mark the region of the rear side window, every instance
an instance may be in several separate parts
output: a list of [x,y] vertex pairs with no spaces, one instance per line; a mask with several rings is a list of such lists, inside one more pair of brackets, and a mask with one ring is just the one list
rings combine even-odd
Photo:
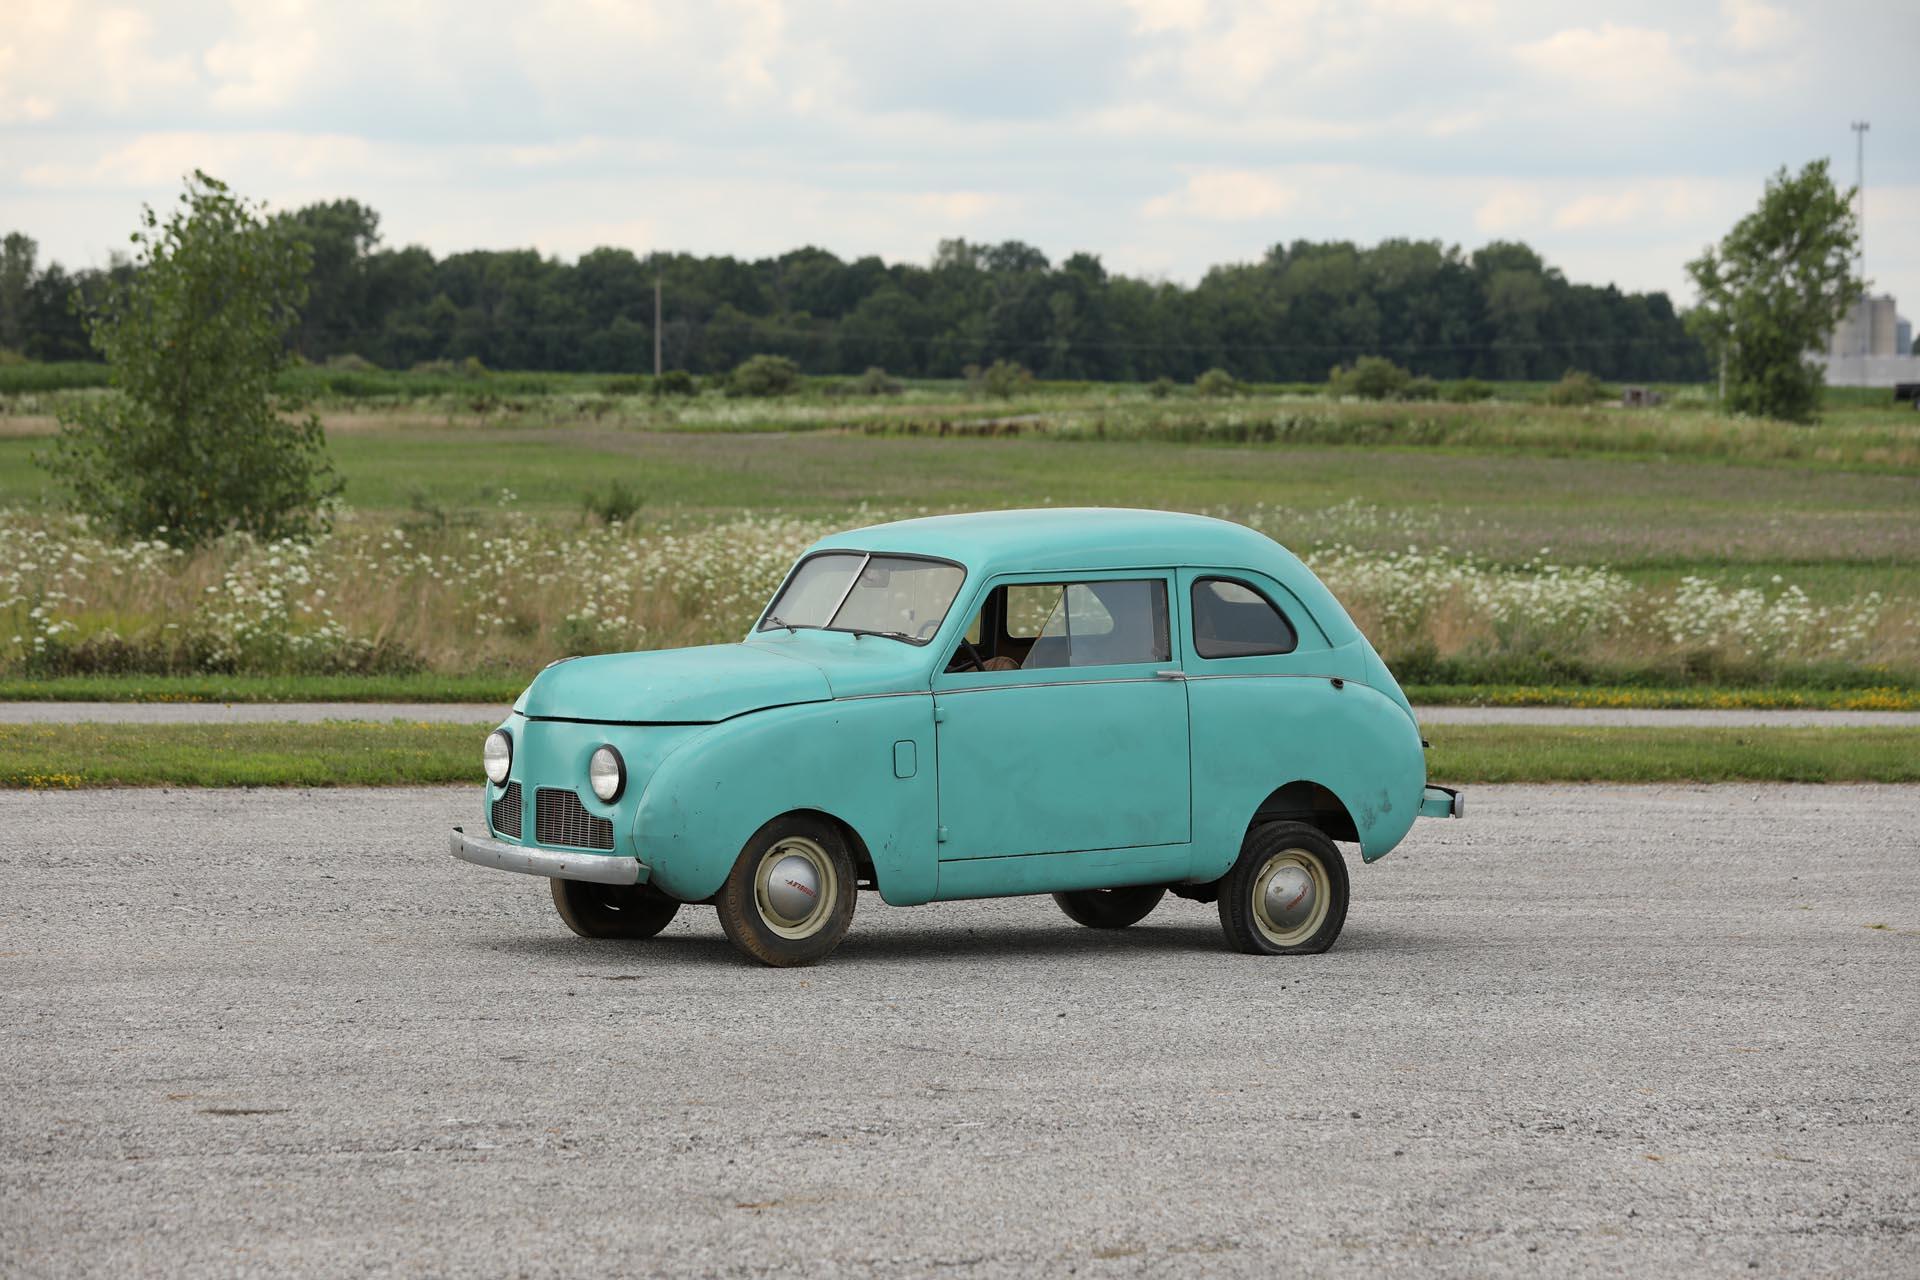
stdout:
[[1202,578],[1195,581],[1191,593],[1195,652],[1202,658],[1227,658],[1291,653],[1297,646],[1297,635],[1293,626],[1277,607],[1263,595],[1245,584],[1220,578]]

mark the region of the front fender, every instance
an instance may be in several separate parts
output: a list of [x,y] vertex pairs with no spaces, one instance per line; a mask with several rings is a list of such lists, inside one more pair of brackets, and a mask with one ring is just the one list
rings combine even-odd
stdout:
[[747,840],[768,820],[790,811],[815,810],[847,825],[865,845],[882,898],[898,906],[932,899],[936,868],[936,791],[931,694],[904,694],[781,707],[737,717],[701,731],[664,761],[642,795],[632,828],[635,848],[652,869],[652,882],[682,901],[701,901],[717,893]]

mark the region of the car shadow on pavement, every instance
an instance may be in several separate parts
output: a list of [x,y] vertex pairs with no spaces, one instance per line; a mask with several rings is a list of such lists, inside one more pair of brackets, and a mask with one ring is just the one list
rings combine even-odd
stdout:
[[[822,965],[836,967],[873,961],[977,962],[983,959],[1061,959],[1151,953],[1227,953],[1218,927],[1202,924],[1137,925],[1125,930],[1091,930],[1065,923],[1057,927],[1010,925],[884,929],[862,932],[856,927]],[[655,966],[733,967],[748,963],[718,933],[670,931],[653,939],[589,941],[565,935],[532,936],[523,934],[470,936],[462,944],[496,955],[506,953],[526,962],[549,961],[590,977],[616,977],[613,973],[593,973],[593,969],[625,970],[640,964]]]

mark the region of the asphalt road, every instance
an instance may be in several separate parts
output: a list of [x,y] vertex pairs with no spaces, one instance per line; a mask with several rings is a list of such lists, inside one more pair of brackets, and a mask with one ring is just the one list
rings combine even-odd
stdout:
[[[508,707],[489,704],[373,703],[174,703],[0,702],[0,723],[230,723],[285,722],[312,723],[337,720],[496,724],[506,716]],[[1678,709],[1448,706],[1417,708],[1421,724],[1501,724],[1670,727],[1847,726],[1920,727],[1920,712],[1829,710]]]
[[1132,931],[1104,935],[1069,924],[1045,898],[896,910],[866,898],[842,950],[816,970],[767,971],[737,961],[707,909],[689,909],[651,943],[586,943],[561,930],[539,881],[464,866],[445,856],[443,829],[472,815],[477,790],[0,793],[0,1274],[944,1274],[1914,1274],[1920,1238],[1920,787],[1477,788],[1465,822],[1426,821],[1392,858],[1354,871],[1356,900],[1343,941],[1326,957],[1264,960],[1224,952],[1211,908],[1173,901]]

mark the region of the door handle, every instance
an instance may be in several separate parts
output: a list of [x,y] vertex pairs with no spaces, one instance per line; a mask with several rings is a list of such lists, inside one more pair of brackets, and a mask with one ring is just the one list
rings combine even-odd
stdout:
[[1188,677],[1184,671],[1176,669],[1155,671],[1156,677],[1168,680],[1183,681]]

